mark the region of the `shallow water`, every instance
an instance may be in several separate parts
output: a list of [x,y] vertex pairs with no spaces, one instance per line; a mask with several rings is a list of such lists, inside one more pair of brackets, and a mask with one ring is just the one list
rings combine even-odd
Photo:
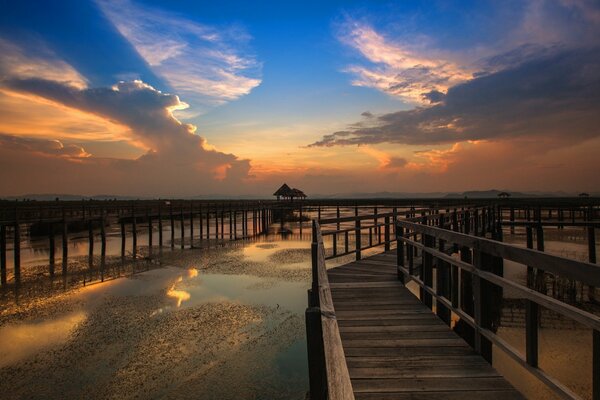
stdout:
[[0,327],[0,390],[10,398],[177,398],[236,399],[243,398],[272,399],[305,398],[308,386],[303,312],[306,306],[310,259],[309,244],[298,240],[278,240],[274,237],[240,246],[190,251],[165,257],[165,267],[85,287],[46,299],[38,300],[33,311],[22,315],[18,311]]

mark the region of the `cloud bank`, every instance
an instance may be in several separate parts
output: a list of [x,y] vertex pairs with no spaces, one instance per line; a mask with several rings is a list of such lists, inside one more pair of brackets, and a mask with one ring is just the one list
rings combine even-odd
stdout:
[[464,83],[449,88],[445,95],[435,94],[436,105],[389,113],[377,116],[370,126],[334,132],[309,146],[324,146],[391,143],[418,145],[446,144],[471,140],[482,140],[528,136],[535,136],[545,140],[581,141],[599,135],[600,115],[597,111],[600,107],[600,47],[573,49],[556,48],[552,50],[546,49],[535,57],[522,62],[515,67],[481,75]]

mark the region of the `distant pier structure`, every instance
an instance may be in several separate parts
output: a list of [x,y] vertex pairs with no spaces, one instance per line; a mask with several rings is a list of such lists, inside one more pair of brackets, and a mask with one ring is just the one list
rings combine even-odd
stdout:
[[296,188],[291,188],[285,183],[272,195],[277,196],[277,200],[287,200],[292,201],[296,198],[297,199],[305,199],[307,196],[303,191]]

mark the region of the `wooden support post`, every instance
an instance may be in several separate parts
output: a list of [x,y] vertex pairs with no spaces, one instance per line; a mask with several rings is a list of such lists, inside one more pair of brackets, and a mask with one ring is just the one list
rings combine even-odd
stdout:
[[125,257],[126,245],[126,235],[125,224],[123,220],[122,219],[120,223],[121,229],[121,257],[123,261]]
[[202,242],[203,238],[203,218],[202,205],[200,205],[199,210],[199,214],[198,212],[199,218],[199,238]]
[[[51,222],[49,226],[50,227],[49,236],[49,269],[50,277],[54,277],[55,271],[55,243],[54,226]],[[4,250],[0,248],[0,253],[1,251],[4,255]]]
[[[439,259],[438,258],[436,265],[436,293],[450,300],[450,271],[449,264]],[[449,327],[451,324],[451,314],[448,308],[439,302],[436,302],[436,313]],[[438,242],[438,250],[443,253],[445,253],[446,241],[441,239]],[[439,224],[442,228],[445,223],[445,218],[442,214],[439,219]]]
[[397,257],[397,271],[398,279],[405,285],[405,278],[404,273],[399,268],[405,266],[404,259],[404,248],[403,243],[401,240],[404,234],[404,227],[396,227],[396,241],[397,249],[396,247]]
[[233,213],[233,219],[234,217],[233,224],[234,240],[237,240],[237,210],[234,210]]
[[385,242],[384,247],[385,251],[390,251],[390,217],[386,216],[384,220],[385,221],[384,232],[384,240]]
[[233,240],[233,229],[232,212],[230,207],[228,220],[229,224],[229,240]]
[[21,253],[20,224],[18,217],[17,218],[14,227],[13,257],[14,263],[14,275],[16,284],[20,284],[21,270],[21,264],[20,262],[21,256],[20,251]]
[[193,202],[190,202],[190,214],[189,218],[190,228],[190,248],[194,248],[194,216]]
[[170,231],[171,243],[170,241],[171,248],[174,248],[175,244],[175,227],[173,211],[172,207],[173,207],[171,203],[169,208],[170,220]]
[[336,218],[338,219],[337,226],[337,230],[340,230],[340,221],[339,223],[340,215],[340,208],[338,204],[336,207]]
[[[424,249],[422,253],[423,270],[421,279],[422,279],[424,284],[429,288],[433,288],[433,258],[431,254]],[[432,309],[433,307],[432,295],[428,292],[422,289],[421,294],[421,300],[428,308]],[[426,248],[432,247],[433,238],[428,235],[423,235],[423,243]]]
[[[590,205],[587,218],[590,224],[587,228],[588,255],[588,261],[593,264],[597,263],[596,252],[596,247],[595,228],[593,224],[591,224],[593,220],[593,209]],[[588,286],[588,298],[590,302],[595,303],[596,301],[595,294],[595,290],[596,290],[594,286]]]
[[221,216],[221,238],[223,241],[224,237],[224,209],[222,208],[220,212]]
[[183,204],[180,209],[180,227],[181,245],[181,249],[184,249],[185,247],[185,222],[184,215]]
[[539,309],[538,304],[528,299],[526,301],[526,316],[525,320],[526,324],[526,362],[533,367],[538,367],[538,337]]
[[308,357],[310,400],[324,400],[328,399],[327,388],[325,359],[323,343],[323,337],[321,321],[321,310],[317,307],[310,307],[306,309],[305,317]]
[[593,357],[592,366],[592,374],[593,378],[592,387],[592,400],[600,400],[600,330],[593,330],[592,359]]
[[303,212],[302,205],[299,205],[299,230],[300,236],[302,236],[303,222]]
[[[355,222],[355,244],[356,256],[356,260],[360,260],[361,258],[361,247],[362,249],[361,240],[361,220],[357,218]],[[358,208],[355,208],[355,216],[358,217]]]
[[159,202],[158,209],[158,224],[159,244],[159,251],[162,250],[163,244],[163,234],[162,215],[161,205]]
[[[509,218],[511,223],[513,223],[515,222],[515,212],[514,207],[510,207],[510,214]],[[510,233],[513,234],[515,233],[515,226],[512,224],[510,226]]]
[[153,226],[152,217],[151,213],[147,212],[148,233],[148,247],[149,255],[152,255],[153,247]]
[[93,264],[94,242],[93,221],[94,220],[90,219],[88,221],[88,263],[90,270],[93,268]]
[[7,266],[6,247],[7,249],[6,242],[6,227],[3,223],[0,227],[0,285],[5,286],[7,282]]
[[[546,295],[545,271],[541,269],[537,269],[535,272],[535,286],[536,290]],[[543,228],[538,218],[538,223],[536,229],[536,243],[538,251],[545,251],[544,240],[544,235]]]
[[[526,284],[528,288],[534,288],[535,286],[535,279],[534,268],[530,266],[527,266],[527,271]],[[527,227],[526,225],[526,247],[530,249],[533,249],[533,232],[532,227],[528,225]]]
[[334,232],[332,235],[332,248],[334,258],[336,255],[337,257],[337,233]]
[[218,212],[215,204],[214,216],[215,226],[215,239],[218,240],[219,238],[219,227]]
[[101,247],[101,268],[104,269],[106,256],[106,239],[105,218],[105,213],[104,209],[101,210],[100,223]]
[[68,228],[66,219],[65,214],[63,208],[62,231],[62,273],[63,277],[67,275],[68,257]]
[[317,218],[320,223],[321,217],[321,207],[322,206],[318,205],[318,209]]
[[210,208],[208,208],[206,214],[206,236],[207,240],[210,240]]
[[[476,275],[472,275],[474,300],[473,315],[476,325],[485,329],[492,329],[492,324],[491,308],[493,301],[491,285]],[[491,364],[492,362],[492,343],[479,332],[474,332],[474,348],[479,353]],[[474,265],[477,270],[488,271],[491,260],[490,256],[477,250],[473,250],[474,260]]]
[[137,257],[137,219],[135,207],[135,202],[132,206],[132,212],[131,210],[132,216],[132,254],[134,261]]

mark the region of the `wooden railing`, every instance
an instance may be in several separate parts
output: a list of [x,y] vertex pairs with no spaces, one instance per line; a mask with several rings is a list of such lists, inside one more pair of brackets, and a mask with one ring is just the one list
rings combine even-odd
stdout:
[[[431,308],[435,298],[437,314],[450,325],[450,312],[457,315],[465,330],[471,332],[473,348],[491,362],[492,345],[496,346],[537,378],[555,393],[564,398],[575,399],[580,398],[563,384],[540,368],[538,361],[538,326],[540,315],[540,306],[573,320],[593,330],[592,396],[594,400],[600,400],[600,317],[536,291],[502,276],[503,259],[526,265],[531,269],[542,270],[597,287],[600,283],[600,267],[594,264],[576,261],[482,237],[448,230],[448,219],[443,217],[423,223],[401,220],[396,221],[397,257],[399,275],[404,282],[411,280],[420,287],[422,301]],[[526,300],[526,339],[524,355],[497,334],[499,314],[496,309],[502,301],[502,289],[507,289]],[[460,260],[448,254],[454,251],[450,249],[459,249]],[[433,280],[433,268],[437,269],[435,286]],[[416,262],[416,256],[420,252],[420,263]],[[499,230],[489,229],[497,234]]]
[[315,400],[327,399],[336,400],[353,400],[354,396],[349,375],[334,308],[325,263],[325,253],[320,228],[318,222],[313,221],[312,229],[313,233],[313,240],[311,245],[312,263],[312,285],[309,291],[309,307],[306,311],[307,340],[309,363],[310,399]]
[[[443,213],[436,209],[415,209],[399,212],[395,207],[392,212],[382,213],[375,213],[368,215],[359,215],[356,207],[354,216],[331,218],[318,220],[319,226],[336,225],[336,229],[321,230],[322,238],[331,237],[330,252],[324,259],[328,260],[354,254],[357,260],[362,259],[362,252],[382,245],[385,251],[389,251],[392,244],[396,243],[394,221],[399,217],[404,217],[405,221],[417,222],[438,223],[439,218],[445,218],[446,224],[452,229],[459,231],[473,231],[478,232],[485,227],[497,224],[495,209],[491,207],[462,207],[461,209],[447,210]],[[348,223],[352,226],[342,227]]]

